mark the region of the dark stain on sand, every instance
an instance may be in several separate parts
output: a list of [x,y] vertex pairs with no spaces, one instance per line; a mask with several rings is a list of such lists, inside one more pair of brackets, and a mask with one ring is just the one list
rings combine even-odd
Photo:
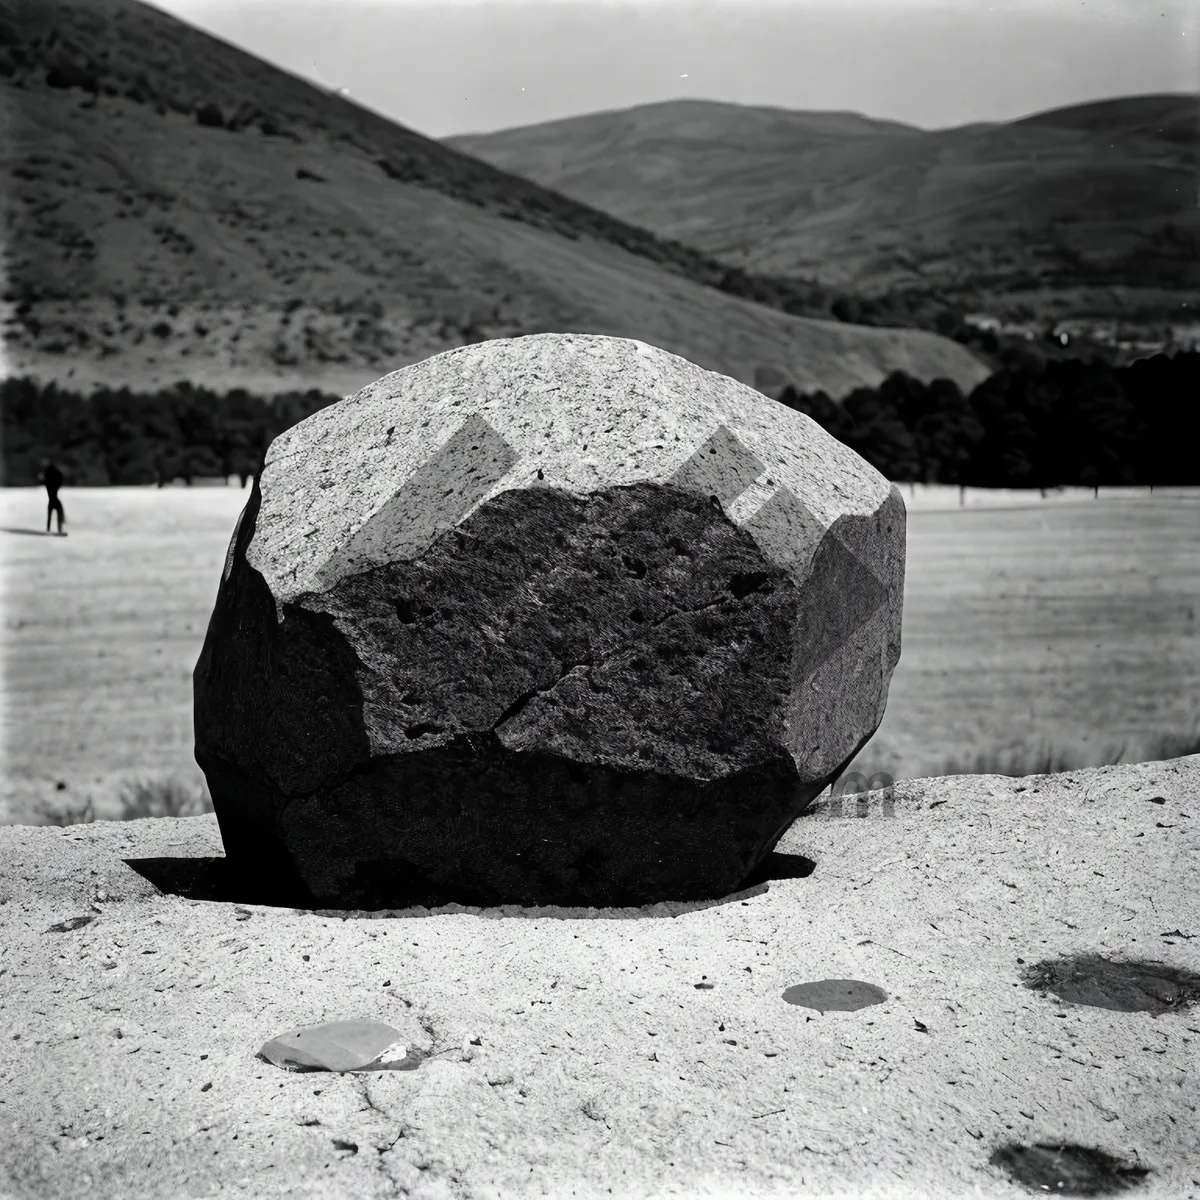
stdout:
[[1036,962],[1021,969],[1021,976],[1024,987],[1044,993],[1051,993],[1063,1001],[1122,1012],[1149,1012],[1155,1016],[1174,1011],[1181,1011],[1200,1001],[1200,975],[1153,959],[1115,961],[1090,952]]
[[1146,1168],[1122,1165],[1121,1161],[1101,1150],[1072,1144],[1040,1143],[1028,1146],[1012,1143],[996,1149],[989,1159],[990,1163],[1006,1172],[1013,1180],[1040,1194],[1083,1196],[1104,1196],[1119,1193],[1141,1182],[1150,1172]]

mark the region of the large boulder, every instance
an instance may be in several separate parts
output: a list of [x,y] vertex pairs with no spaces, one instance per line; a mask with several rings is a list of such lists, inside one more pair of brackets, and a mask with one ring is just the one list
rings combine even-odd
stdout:
[[206,774],[231,869],[312,903],[374,907],[432,899],[480,903],[626,905],[721,896],[737,889],[795,819],[846,766],[879,726],[900,648],[906,513],[897,488],[814,422],[743,385],[637,340],[549,333],[461,347],[389,375],[278,436],[235,529],[195,679],[196,759]]

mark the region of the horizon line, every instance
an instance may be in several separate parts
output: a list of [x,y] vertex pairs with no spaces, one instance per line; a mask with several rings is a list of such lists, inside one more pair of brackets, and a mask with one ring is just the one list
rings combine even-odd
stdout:
[[[702,96],[680,96],[669,99],[647,101],[613,108],[591,109],[518,125],[506,125],[491,129],[474,129],[440,135],[422,134],[439,141],[532,129],[568,121],[687,103],[771,111],[793,115],[828,116],[850,116],[874,123],[898,126],[920,133],[940,133],[981,126],[991,127],[1014,124],[1036,117],[1099,105],[1136,100],[1159,99],[1193,100],[1200,107],[1200,93],[1164,91],[1107,95],[1025,112],[1018,116],[969,121],[961,125],[923,126],[894,117],[874,115],[860,110],[841,108],[790,108],[780,105],[716,99]],[[357,100],[346,88],[330,89],[318,84],[324,90],[365,108],[369,106]],[[371,109],[387,119],[402,123],[399,119]]]

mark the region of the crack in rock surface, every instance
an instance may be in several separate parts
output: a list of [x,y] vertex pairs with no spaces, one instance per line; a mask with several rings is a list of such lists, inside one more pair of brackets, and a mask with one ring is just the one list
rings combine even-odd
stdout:
[[[557,411],[557,437],[608,453],[607,473],[586,490],[563,486],[539,466],[536,484],[496,487],[547,454],[545,444],[523,442],[518,388],[502,436],[494,427],[504,414],[459,412],[459,426],[428,466],[407,463],[393,494],[432,506],[424,515],[393,505],[338,544],[314,529],[313,504],[339,489],[321,449],[339,430],[336,404],[286,433],[286,454],[269,460],[235,531],[196,678],[197,760],[206,774],[231,865],[321,902],[386,907],[402,892],[454,889],[466,902],[617,905],[711,898],[736,891],[815,796],[845,767],[878,727],[898,652],[903,581],[903,503],[866,462],[847,458],[814,423],[720,377],[711,377],[750,415],[733,431],[727,403],[714,433],[678,447],[679,413],[658,411],[657,447],[682,460],[661,478],[622,479],[628,448],[587,426],[594,407],[584,386]],[[789,482],[791,500],[740,525],[728,513],[738,495],[763,474]],[[755,424],[804,445],[817,483],[797,480]],[[324,554],[300,590],[270,541]],[[365,437],[364,400],[344,401],[341,423]],[[621,363],[631,352],[619,339],[584,339]],[[413,427],[422,407],[387,412],[388,428]],[[818,485],[860,500],[838,512]],[[560,370],[571,377],[571,336],[562,335]]]

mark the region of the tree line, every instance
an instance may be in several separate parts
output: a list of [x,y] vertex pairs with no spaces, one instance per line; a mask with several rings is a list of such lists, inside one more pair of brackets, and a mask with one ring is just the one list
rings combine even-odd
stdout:
[[893,481],[956,484],[975,487],[1032,488],[1115,485],[1198,485],[1200,478],[1200,352],[1150,357],[1119,368],[1101,360],[1032,360],[998,369],[967,395],[948,378],[926,384],[901,372],[892,373],[878,388],[858,388],[838,403],[822,392],[802,395],[789,386],[778,399],[787,406],[808,415]]
[[243,485],[260,469],[268,444],[283,431],[342,397],[313,390],[262,397],[238,388],[224,393],[182,382],[160,393],[137,393],[127,389],[97,388],[88,397],[53,383],[44,385],[25,377],[0,381],[0,435],[3,439],[3,484],[17,486],[35,482],[43,458],[53,458],[73,486],[167,484],[178,478],[190,485],[195,477],[238,476]]
[[[1120,368],[1102,361],[1016,359],[984,380],[967,395],[948,378],[925,383],[896,371],[875,388],[859,387],[838,403],[823,392],[802,395],[789,385],[778,401],[809,416],[893,481],[1018,488],[1131,484],[1200,485],[1200,400],[1200,352],[1148,358]],[[157,484],[206,476],[239,477],[243,486],[261,467],[267,447],[284,430],[341,398],[315,390],[262,397],[237,389],[222,394],[183,382],[154,395],[101,388],[87,396],[26,377],[0,382],[0,434],[3,440],[3,484],[20,486],[35,483],[42,458],[53,458],[74,486]]]

